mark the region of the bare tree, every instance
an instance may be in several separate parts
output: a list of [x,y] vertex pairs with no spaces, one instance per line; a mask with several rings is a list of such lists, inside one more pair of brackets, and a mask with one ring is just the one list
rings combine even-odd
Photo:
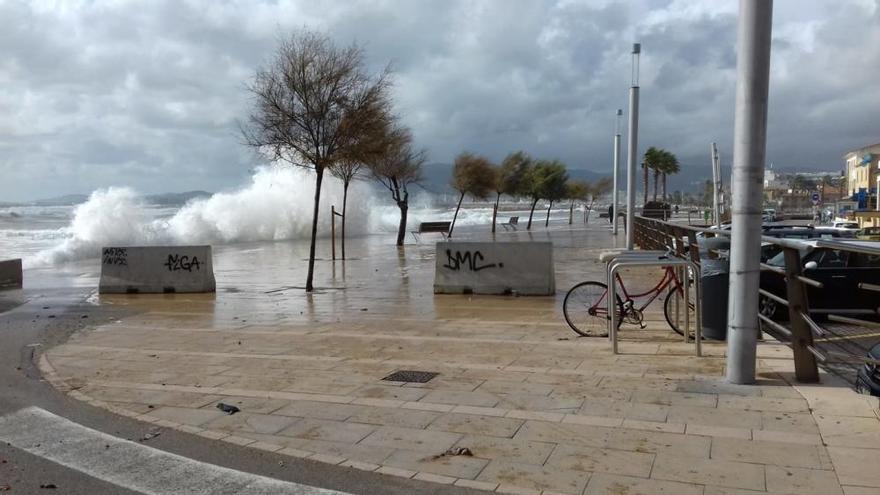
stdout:
[[383,140],[385,151],[381,154],[374,156],[368,163],[372,177],[390,191],[392,198],[400,210],[400,218],[396,245],[403,246],[405,237],[408,211],[409,187],[421,183],[423,166],[427,159],[425,150],[415,151],[411,144],[412,139],[409,131],[399,128],[394,130]]
[[522,188],[522,183],[532,161],[531,157],[523,151],[518,151],[507,155],[499,166],[495,168],[495,174],[493,187],[496,194],[496,199],[493,211],[492,229],[492,233],[496,233],[496,226],[497,216],[501,194],[517,195]]
[[353,149],[377,127],[387,122],[390,105],[388,97],[388,68],[376,75],[371,75],[366,71],[362,51],[357,45],[339,48],[325,35],[306,31],[282,40],[268,65],[258,70],[249,88],[254,98],[254,108],[242,130],[247,143],[272,161],[313,169],[316,173],[314,205],[306,291],[312,291],[320,196],[324,171],[344,158],[353,156]]
[[344,261],[346,257],[345,242],[346,237],[347,203],[348,190],[353,180],[363,176],[368,164],[377,160],[387,153],[391,144],[390,140],[396,139],[392,128],[391,115],[389,111],[385,116],[387,122],[377,122],[375,127],[369,130],[369,134],[347,149],[345,154],[330,166],[329,170],[332,175],[343,182],[343,195],[341,229],[341,256]]
[[485,199],[492,189],[495,176],[492,165],[487,158],[467,152],[463,152],[455,158],[451,186],[460,193],[460,195],[448,236],[451,237],[464,195],[469,194],[478,199]]

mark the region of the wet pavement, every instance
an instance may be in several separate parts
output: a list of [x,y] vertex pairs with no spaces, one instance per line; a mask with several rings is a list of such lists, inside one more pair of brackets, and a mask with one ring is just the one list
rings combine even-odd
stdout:
[[[314,295],[303,292],[305,243],[266,243],[221,247],[215,250],[216,295],[99,296],[95,303],[123,309],[128,316],[75,333],[68,342],[46,352],[40,365],[50,382],[73,397],[136,419],[255,449],[402,477],[508,493],[678,493],[682,494],[787,493],[869,493],[880,488],[877,470],[855,470],[852,459],[877,457],[880,434],[876,403],[857,395],[829,375],[817,386],[791,386],[791,350],[772,340],[759,345],[759,384],[750,387],[724,383],[724,344],[707,343],[701,359],[666,326],[659,303],[646,313],[648,328],[622,327],[621,355],[612,354],[606,338],[578,338],[565,324],[560,310],[565,291],[576,282],[604,277],[597,253],[615,244],[606,224],[563,226],[497,234],[499,240],[553,240],[558,294],[554,297],[433,295],[434,244],[429,235],[398,250],[387,235],[350,239],[347,262],[317,261]],[[382,380],[399,369],[439,373],[425,384]],[[624,273],[629,286],[649,286],[657,272]],[[458,238],[491,240],[491,235],[472,228],[457,230]],[[242,410],[230,416],[216,407],[221,402]],[[329,256],[329,242],[321,240],[319,254]]]

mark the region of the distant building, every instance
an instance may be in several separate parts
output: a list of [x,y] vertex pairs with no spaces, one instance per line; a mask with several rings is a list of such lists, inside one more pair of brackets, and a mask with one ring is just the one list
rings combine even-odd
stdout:
[[853,201],[857,201],[860,209],[876,209],[877,179],[880,174],[880,142],[866,147],[848,152],[843,157],[846,164],[846,182],[847,192]]

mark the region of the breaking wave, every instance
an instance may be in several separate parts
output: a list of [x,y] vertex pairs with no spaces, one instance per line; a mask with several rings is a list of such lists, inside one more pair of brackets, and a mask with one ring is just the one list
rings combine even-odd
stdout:
[[[146,204],[135,190],[125,187],[112,187],[94,191],[87,201],[75,207],[69,225],[59,230],[60,242],[24,259],[27,267],[43,266],[81,259],[98,257],[101,247],[116,245],[205,244],[222,244],[253,241],[270,241],[306,238],[310,237],[314,196],[314,174],[306,170],[287,167],[264,167],[258,169],[246,186],[233,191],[216,193],[209,197],[193,200],[179,208]],[[396,232],[399,220],[399,209],[381,192],[362,182],[354,182],[349,189],[347,212],[347,235],[354,236],[371,233]],[[343,193],[342,182],[327,174],[322,188],[318,236],[329,236],[329,217],[331,205],[341,208]],[[432,194],[414,194],[410,202],[409,224],[427,220],[452,219],[452,210],[448,208],[434,208]],[[491,208],[477,208],[461,211],[458,222],[463,225],[491,222]]]

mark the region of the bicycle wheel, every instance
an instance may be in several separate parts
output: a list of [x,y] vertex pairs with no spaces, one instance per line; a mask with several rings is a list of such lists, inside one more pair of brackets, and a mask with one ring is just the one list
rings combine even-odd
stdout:
[[[563,311],[566,322],[575,332],[582,336],[608,336],[608,321],[607,300],[608,290],[606,284],[598,282],[591,281],[577,284],[566,294],[563,305]],[[616,305],[618,313],[618,329],[622,321],[623,304],[619,296],[616,296]]]
[[[683,291],[677,290],[673,288],[668,294],[664,303],[664,315],[667,322],[671,329],[680,335],[684,336],[684,312]],[[688,304],[688,312],[691,328],[689,333],[689,337],[694,337],[694,332],[693,327],[696,323],[696,314],[694,302],[692,298],[696,296],[692,290]],[[676,311],[675,302],[678,302],[679,317],[676,320]]]

